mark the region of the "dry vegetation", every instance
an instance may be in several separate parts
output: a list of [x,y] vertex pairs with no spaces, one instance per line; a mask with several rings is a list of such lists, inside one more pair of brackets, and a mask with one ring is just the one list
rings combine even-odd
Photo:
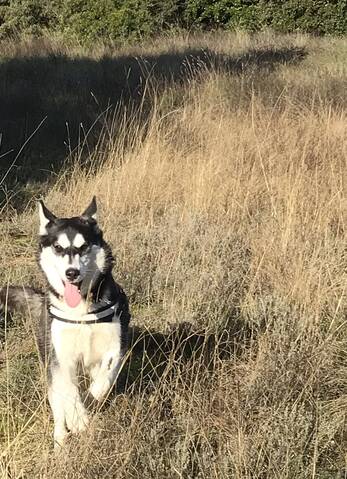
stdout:
[[[99,198],[101,225],[117,256],[115,275],[130,296],[133,318],[132,347],[122,375],[119,394],[94,417],[89,434],[71,438],[63,454],[55,458],[52,448],[52,425],[32,333],[32,318],[8,318],[1,331],[0,409],[0,476],[4,478],[195,478],[345,478],[347,389],[346,318],[347,41],[343,39],[311,39],[307,37],[275,37],[265,34],[256,36],[232,35],[163,39],[141,48],[117,53],[107,49],[107,55],[159,55],[169,51],[178,55],[187,48],[203,47],[223,56],[223,62],[196,62],[186,68],[184,80],[154,79],[149,71],[141,102],[118,108],[116,114],[108,117],[86,167],[76,160],[86,152],[80,149],[75,160],[47,191],[46,202],[57,214],[72,215],[83,209],[93,193]],[[43,284],[34,258],[37,221],[33,201],[18,215],[9,204],[3,210],[1,242],[2,283]],[[32,56],[29,44],[8,48],[7,55]],[[51,43],[42,47],[41,56],[63,48]],[[81,51],[65,48],[70,59],[83,55]],[[96,63],[106,50],[88,52]],[[230,54],[234,67],[223,68]]]

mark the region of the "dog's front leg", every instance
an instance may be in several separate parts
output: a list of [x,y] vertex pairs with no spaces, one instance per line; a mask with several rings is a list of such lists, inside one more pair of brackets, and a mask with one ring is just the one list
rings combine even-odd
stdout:
[[65,368],[59,365],[52,370],[52,380],[49,394],[49,398],[53,413],[55,422],[54,437],[56,443],[61,445],[67,433],[66,428],[72,433],[76,433],[84,430],[88,423],[88,417],[87,412],[81,400],[78,388],[77,378],[75,368],[70,366]]
[[115,383],[118,375],[119,370],[121,365],[122,359],[120,352],[120,348],[115,349],[105,353],[100,364],[93,367],[90,372],[91,374],[92,382],[89,388],[89,391],[96,401],[101,401],[108,393],[111,389]]
[[51,382],[48,388],[48,398],[51,408],[53,414],[54,424],[54,445],[55,449],[59,449],[63,444],[68,433],[66,426],[65,418],[65,414],[64,399],[58,383],[58,379],[53,370],[52,375]]

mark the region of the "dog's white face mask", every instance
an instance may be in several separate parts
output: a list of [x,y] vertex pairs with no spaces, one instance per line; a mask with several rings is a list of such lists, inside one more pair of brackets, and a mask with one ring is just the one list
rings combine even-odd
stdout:
[[86,295],[96,278],[104,271],[106,260],[103,246],[102,234],[97,225],[96,218],[96,202],[94,197],[92,202],[81,216],[70,218],[56,218],[41,201],[39,205],[40,225],[40,249],[39,262],[51,286],[58,295],[64,298],[67,305],[74,308],[82,301],[82,294]]

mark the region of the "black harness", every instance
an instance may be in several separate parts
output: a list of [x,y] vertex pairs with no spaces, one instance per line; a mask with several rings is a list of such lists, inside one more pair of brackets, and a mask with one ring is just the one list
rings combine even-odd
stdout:
[[98,307],[98,303],[92,303],[93,311],[87,313],[79,316],[79,319],[73,319],[75,316],[74,312],[63,311],[52,305],[49,306],[49,313],[51,317],[58,320],[66,323],[75,324],[89,324],[108,323],[113,321],[119,310],[118,306],[118,302],[108,303],[110,304],[100,303],[105,305]]

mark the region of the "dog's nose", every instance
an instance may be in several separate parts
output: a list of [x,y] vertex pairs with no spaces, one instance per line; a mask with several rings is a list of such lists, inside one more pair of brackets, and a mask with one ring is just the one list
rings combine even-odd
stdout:
[[77,279],[80,273],[79,270],[78,270],[74,268],[68,268],[65,273],[67,278],[69,281],[73,281]]

